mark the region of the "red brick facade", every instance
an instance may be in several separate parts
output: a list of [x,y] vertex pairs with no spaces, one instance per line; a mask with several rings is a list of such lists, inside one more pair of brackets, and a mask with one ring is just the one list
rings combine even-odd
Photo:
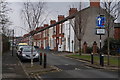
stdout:
[[114,38],[118,40],[119,38],[120,40],[120,27],[116,28],[114,30]]
[[100,7],[100,0],[90,0],[90,7]]
[[77,12],[78,12],[77,8],[70,8],[69,13],[69,15],[71,15]]

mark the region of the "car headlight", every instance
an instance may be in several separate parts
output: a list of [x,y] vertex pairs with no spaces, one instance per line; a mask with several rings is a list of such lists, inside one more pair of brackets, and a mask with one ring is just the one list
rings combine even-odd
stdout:
[[24,54],[22,54],[22,56],[27,56]]
[[36,55],[37,56],[39,56],[38,52]]

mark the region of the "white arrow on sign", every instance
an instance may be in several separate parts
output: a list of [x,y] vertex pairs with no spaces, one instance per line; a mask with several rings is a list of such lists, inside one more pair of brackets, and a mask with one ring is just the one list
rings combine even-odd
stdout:
[[101,19],[102,18],[98,18],[99,24],[100,26]]

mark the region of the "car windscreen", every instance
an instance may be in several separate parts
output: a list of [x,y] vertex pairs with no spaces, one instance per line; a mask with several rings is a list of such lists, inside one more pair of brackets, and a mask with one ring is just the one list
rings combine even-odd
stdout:
[[[23,52],[31,52],[32,48],[30,47],[24,47],[23,50]],[[36,51],[34,47],[33,50],[34,53]]]

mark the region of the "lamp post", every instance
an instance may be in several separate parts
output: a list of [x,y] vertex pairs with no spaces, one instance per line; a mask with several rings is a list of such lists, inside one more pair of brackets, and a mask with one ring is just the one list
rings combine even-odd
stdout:
[[13,56],[14,44],[14,28],[12,31],[13,35],[12,33],[12,56]]

